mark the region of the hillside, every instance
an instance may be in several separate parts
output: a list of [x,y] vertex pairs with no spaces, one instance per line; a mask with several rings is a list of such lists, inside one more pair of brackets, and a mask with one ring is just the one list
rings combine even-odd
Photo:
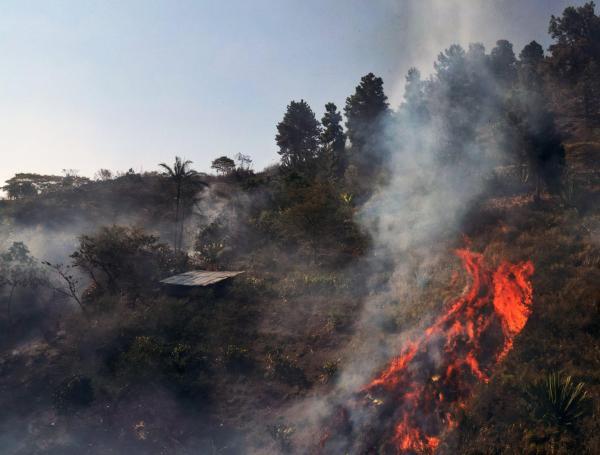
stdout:
[[[567,19],[572,12],[596,21],[600,41],[600,22],[592,3],[550,20],[554,43],[548,55],[533,41],[516,58],[510,42],[501,39],[488,54],[482,45],[450,46],[439,55],[433,76],[424,81],[414,68],[407,74],[404,101],[396,110],[389,106],[381,78],[367,73],[345,103],[344,115],[330,102],[320,123],[305,100],[291,102],[276,130],[280,164],[261,171],[252,170],[249,157],[218,157],[211,163],[217,175],[199,174],[181,157],[154,172],[101,173],[93,180],[72,175],[17,174],[4,188],[10,197],[0,203],[0,452],[10,454],[276,454],[281,453],[600,454],[600,104],[583,68],[568,77],[574,59],[563,60],[567,52],[584,52],[583,61],[595,62],[600,55],[573,45]],[[215,286],[176,289],[160,284],[162,279],[189,270],[245,272]]]

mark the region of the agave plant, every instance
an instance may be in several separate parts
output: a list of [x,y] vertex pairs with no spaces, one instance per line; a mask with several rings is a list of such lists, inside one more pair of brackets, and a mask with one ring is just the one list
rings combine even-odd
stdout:
[[530,388],[530,394],[534,400],[535,410],[536,416],[546,423],[563,427],[572,427],[580,417],[581,417],[588,411],[589,397],[584,383],[574,381],[571,376],[564,376],[559,372],[552,372],[544,379]]

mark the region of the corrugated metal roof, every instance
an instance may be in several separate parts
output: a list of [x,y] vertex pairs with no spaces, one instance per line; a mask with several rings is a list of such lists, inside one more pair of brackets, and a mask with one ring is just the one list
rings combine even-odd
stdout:
[[207,286],[238,275],[245,272],[241,271],[208,271],[198,270],[196,271],[190,271],[161,280],[161,283],[170,285],[187,286]]

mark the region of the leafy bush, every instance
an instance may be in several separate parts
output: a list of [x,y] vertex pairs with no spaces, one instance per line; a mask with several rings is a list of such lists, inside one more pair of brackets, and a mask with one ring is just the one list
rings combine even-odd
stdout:
[[72,254],[73,264],[88,274],[91,280],[97,288],[106,289],[112,292],[116,291],[141,290],[156,283],[159,278],[178,269],[178,258],[167,245],[158,242],[158,238],[145,232],[141,229],[113,225],[109,227],[103,227],[94,235],[84,235],[80,237],[78,250]]
[[121,364],[125,371],[133,375],[139,375],[143,376],[155,373],[161,364],[162,347],[152,337],[146,336],[138,336],[133,341],[126,353],[121,358]]
[[549,374],[547,378],[537,383],[530,388],[529,393],[534,401],[534,413],[537,418],[548,424],[563,427],[571,427],[588,411],[589,398],[583,382],[575,383],[571,376],[564,377],[558,372],[554,372]]

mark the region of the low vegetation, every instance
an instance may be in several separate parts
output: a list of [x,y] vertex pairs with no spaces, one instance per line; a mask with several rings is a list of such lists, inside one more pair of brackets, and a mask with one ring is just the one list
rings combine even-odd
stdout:
[[[469,403],[457,413],[458,426],[441,443],[439,453],[600,453],[600,242],[599,181],[600,123],[598,79],[590,76],[600,61],[600,21],[591,2],[550,19],[553,42],[549,56],[533,41],[516,58],[510,42],[501,39],[488,54],[482,45],[451,46],[440,54],[431,78],[423,81],[415,68],[407,74],[404,103],[395,111],[389,106],[381,77],[364,75],[343,109],[346,122],[336,104],[328,103],[320,122],[306,101],[291,101],[275,130],[281,164],[256,173],[248,156],[218,157],[211,164],[218,175],[201,175],[183,158],[161,166],[162,172],[114,174],[103,168],[92,181],[68,170],[63,177],[20,173],[5,183],[7,200],[0,201],[0,231],[7,234],[0,253],[0,434],[10,453],[301,453],[319,437],[307,437],[300,422],[289,423],[290,410],[334,389],[359,350],[362,336],[383,343],[419,326],[461,290],[462,278],[450,251],[466,242],[490,261],[531,259],[535,265],[533,313],[511,352],[488,383],[481,383]],[[486,183],[484,190],[460,204],[460,232],[449,225],[434,243],[420,242],[403,251],[403,268],[394,269],[393,255],[376,241],[394,230],[385,210],[366,222],[382,189],[395,188],[397,176],[427,154],[436,173],[412,175],[409,195],[431,193],[440,182],[469,182],[474,173]],[[160,285],[161,278],[193,269],[246,271],[226,284],[175,294]],[[60,257],[43,257],[48,249],[15,239],[27,232],[44,244],[64,233],[71,242]],[[376,301],[376,333],[364,333],[365,301]],[[426,144],[415,131],[436,131],[436,144]],[[415,224],[410,231],[426,231],[430,225]],[[408,207],[406,222],[419,207]],[[395,279],[410,286],[393,287]],[[389,139],[390,128],[400,133]],[[450,210],[445,204],[433,210]]]

